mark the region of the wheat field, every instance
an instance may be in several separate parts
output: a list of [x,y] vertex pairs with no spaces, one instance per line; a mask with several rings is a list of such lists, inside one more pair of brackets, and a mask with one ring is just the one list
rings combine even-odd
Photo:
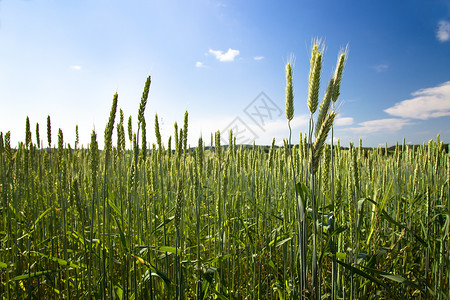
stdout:
[[92,130],[90,143],[85,149],[77,140],[68,142],[59,128],[56,142],[51,139],[55,134],[48,116],[46,138],[41,138],[38,123],[33,134],[28,117],[26,121],[26,140],[15,146],[10,144],[11,132],[0,133],[0,294],[3,299],[320,299],[450,299],[449,229],[450,225],[450,148],[437,138],[419,146],[399,144],[393,147],[363,148],[362,144],[345,146],[325,143],[333,134],[333,122],[346,55],[345,50],[338,55],[335,74],[331,78],[322,101],[318,102],[322,53],[319,42],[312,49],[307,106],[311,113],[310,130],[306,133],[291,132],[289,122],[293,119],[292,65],[286,64],[286,139],[283,147],[247,145],[236,145],[236,139],[230,131],[228,145],[222,147],[220,132],[211,135],[211,141],[206,142],[199,138],[196,148],[187,147],[188,112],[181,128],[175,123],[173,136],[162,142],[156,115],[154,134],[158,143],[151,145],[146,143],[147,129],[144,113],[150,88],[150,76],[146,81],[135,124],[129,116],[126,132],[124,113],[118,108],[119,96],[114,94],[109,120],[104,132],[106,145],[99,147],[96,132]]

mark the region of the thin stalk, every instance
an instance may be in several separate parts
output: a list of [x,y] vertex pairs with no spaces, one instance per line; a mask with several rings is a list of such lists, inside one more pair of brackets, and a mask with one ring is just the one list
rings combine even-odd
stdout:
[[303,201],[303,199],[300,200],[299,197],[296,185],[297,183],[296,178],[296,174],[294,166],[292,153],[291,148],[291,142],[292,130],[290,124],[290,120],[288,120],[289,135],[288,144],[288,149],[285,151],[289,151],[291,167],[293,176],[293,182],[296,200],[296,206],[297,222],[299,238],[300,261],[301,263],[301,285],[300,289],[301,291],[306,288],[306,249],[304,248],[305,242],[305,237],[302,233],[302,223],[305,227],[305,220],[304,215],[301,211],[300,205],[298,200]]

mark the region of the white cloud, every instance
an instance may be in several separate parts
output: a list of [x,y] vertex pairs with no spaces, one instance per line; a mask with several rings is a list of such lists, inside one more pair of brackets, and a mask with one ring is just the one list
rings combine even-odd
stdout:
[[388,70],[389,69],[389,65],[387,64],[380,64],[373,67],[377,72],[384,72]]
[[238,50],[233,49],[229,48],[227,52],[223,53],[223,51],[219,50],[217,50],[209,49],[209,53],[214,55],[216,58],[217,59],[222,62],[226,62],[233,61],[237,55],[238,56],[240,53],[240,51]]
[[[289,134],[288,124],[287,119],[283,118],[278,119],[269,121],[265,123],[263,130],[257,125],[250,121],[247,123],[253,132],[254,132],[259,136],[256,140],[256,144],[261,144],[270,145],[274,137],[278,144],[283,144],[283,139],[288,138]],[[309,114],[302,114],[294,117],[291,122],[292,136],[292,142],[297,144],[298,140],[298,136],[299,132],[306,131],[309,123]],[[248,121],[245,118],[244,121]]]
[[[270,145],[274,137],[277,142],[282,144],[283,139],[289,137],[289,131],[287,121],[283,116],[277,119],[266,121],[263,129],[247,117],[242,115],[225,115],[219,114],[212,117],[203,117],[196,119],[189,123],[189,131],[198,137],[202,134],[203,138],[207,145],[209,145],[209,137],[211,132],[220,131],[224,144],[228,144],[228,139],[229,129],[236,129],[231,126],[236,120],[236,117],[239,117],[238,128],[240,130],[244,129],[244,125],[251,130],[240,134],[240,138],[237,138],[237,143],[243,143],[243,140],[251,140],[244,143],[252,143],[254,138],[256,144],[265,145]],[[302,115],[295,116],[291,122],[292,134],[292,143],[298,143],[299,132],[306,132],[309,121],[309,114],[304,114]],[[195,140],[190,143],[192,145],[197,142]]]
[[69,67],[74,70],[78,70],[77,71],[82,69],[83,68],[79,65],[73,65]]
[[358,123],[359,127],[348,128],[346,129],[355,133],[373,133],[381,131],[385,131],[394,132],[400,130],[405,126],[414,124],[410,120],[404,119],[390,118],[388,119],[384,119],[374,120]]
[[195,65],[197,68],[201,68],[204,67],[204,63],[200,61],[197,61]]
[[354,119],[351,117],[338,117],[334,122],[335,125],[338,126],[345,126],[352,125],[354,123]]
[[[264,131],[271,133],[284,132],[284,133],[288,132],[288,120],[283,117],[284,118],[269,121],[264,124]],[[299,115],[294,117],[291,121],[291,130],[295,130],[308,125],[309,123],[309,115],[305,114],[301,115]],[[250,125],[255,131],[258,130],[259,126],[252,123]]]
[[450,22],[446,21],[440,21],[438,24],[438,28],[436,36],[439,41],[442,42],[446,42],[450,40]]
[[253,57],[254,60],[258,61],[264,59],[264,56],[257,56]]
[[[301,115],[295,116],[291,122],[291,128],[294,129],[298,129],[304,126],[307,126],[309,123],[310,116],[307,114],[303,114]],[[286,121],[285,121],[286,123],[288,122]]]
[[411,99],[404,100],[383,111],[391,115],[406,118],[410,118],[426,120],[432,118],[436,118],[446,116],[450,116],[450,80],[438,86],[430,88],[422,89],[412,93],[413,98]]
[[216,5],[217,7],[221,7],[226,8],[227,6],[228,5],[222,2],[217,2]]

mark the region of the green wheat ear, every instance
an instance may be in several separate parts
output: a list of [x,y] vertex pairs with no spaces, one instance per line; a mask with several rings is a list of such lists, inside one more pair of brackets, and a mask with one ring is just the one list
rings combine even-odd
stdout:
[[187,147],[187,143],[188,125],[188,111],[185,111],[184,117],[183,132],[183,147],[184,153],[186,153]]
[[325,143],[326,139],[331,128],[332,127],[335,116],[335,112],[333,111],[328,114],[327,115],[321,126],[317,135],[317,137],[313,145],[313,151],[312,156],[313,162],[312,171],[314,175],[317,171],[319,162]]
[[220,131],[217,131],[215,134],[215,148],[217,157],[220,162],[221,159],[221,152],[220,135]]
[[162,148],[161,137],[159,125],[158,116],[159,115],[155,114],[155,135],[156,137],[159,150],[160,151],[162,151]]
[[59,127],[58,136],[58,157],[59,165],[62,166],[62,161],[64,149],[63,134],[62,130]]
[[230,153],[232,153],[233,137],[233,132],[230,128],[229,132],[228,147],[228,153],[232,154]]
[[123,123],[124,121],[124,114],[121,108],[119,111],[120,119],[119,123],[117,125],[117,149],[119,153],[124,153],[125,151],[125,135]]
[[26,142],[25,144],[27,148],[29,147],[32,142],[31,139],[31,138],[30,121],[28,116],[27,115],[26,122]]
[[144,90],[142,95],[139,109],[138,114],[138,128],[140,128],[142,121],[144,117],[144,113],[147,102],[149,91],[150,86],[151,82],[151,76],[148,76],[145,83]]
[[317,108],[318,104],[318,99],[320,84],[320,76],[322,64],[322,53],[319,49],[320,41],[315,41],[313,47],[310,63],[309,85],[308,90],[308,97],[307,104],[311,114],[314,114]]
[[133,147],[133,160],[137,160],[135,159],[139,156],[138,155],[137,138],[135,133],[133,133],[133,143],[132,141]]
[[179,131],[179,137],[177,147],[177,158],[180,158],[183,150],[183,137],[184,135],[182,127]]
[[142,122],[141,126],[142,132],[141,130],[142,148],[142,155],[144,162],[146,159],[147,149],[146,132],[146,123],[145,118],[142,118]]
[[319,50],[319,44],[320,44],[319,40],[315,40],[314,42],[313,40],[313,45],[311,54],[310,63],[309,81],[311,81],[313,72],[314,70],[315,62],[317,55],[317,54]]
[[48,147],[51,148],[51,120],[49,115],[47,118],[47,133]]
[[95,130],[93,130],[91,134],[90,151],[90,163],[92,178],[92,188],[94,189],[96,185],[97,176],[98,172],[99,156],[98,149],[97,136]]
[[79,144],[79,135],[78,126],[77,124],[75,129],[76,133],[75,146],[75,148],[76,150]]
[[325,118],[329,110],[331,102],[331,100],[335,91],[334,78],[331,78],[329,82],[323,99],[319,108],[319,111],[317,117],[315,131],[315,136],[317,137],[319,131]]
[[171,158],[172,152],[171,146],[172,142],[172,136],[169,136],[167,144],[167,151],[169,159]]
[[11,134],[9,130],[5,135],[4,140],[4,145],[7,161],[9,163],[11,163],[12,159],[12,150],[10,144],[10,138]]
[[112,149],[112,134],[114,126],[115,117],[117,109],[118,95],[119,94],[115,93],[113,99],[113,101],[107,126],[105,129],[104,137],[105,139],[105,150],[110,152]]
[[40,148],[40,138],[39,127],[39,123],[36,123],[36,139],[37,147]]
[[130,114],[128,121],[128,127],[127,127],[129,142],[130,140],[130,145],[132,145],[133,137],[132,122],[132,118]]
[[179,141],[178,132],[178,125],[176,121],[174,124],[174,145],[175,143],[174,147],[175,153],[178,154],[178,145]]
[[196,164],[198,175],[199,173],[199,178],[202,178],[203,168],[204,155],[203,142],[202,137],[200,137],[198,141],[198,145],[196,150],[196,154],[197,164]]
[[335,102],[336,102],[340,94],[340,85],[344,67],[347,55],[348,49],[347,51],[347,47],[338,57],[335,73],[334,78],[334,91],[332,99],[334,103]]
[[271,146],[269,152],[269,157],[268,164],[269,168],[272,168],[273,166],[274,155],[275,149],[275,138],[273,138]]
[[286,109],[285,114],[287,119],[290,121],[293,119],[294,113],[294,109],[293,98],[294,98],[293,94],[292,75],[292,67],[290,62],[289,61],[286,65]]

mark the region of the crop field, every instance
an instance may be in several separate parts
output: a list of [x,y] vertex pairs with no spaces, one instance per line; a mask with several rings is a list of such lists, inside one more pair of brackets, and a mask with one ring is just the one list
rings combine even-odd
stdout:
[[118,94],[114,95],[109,121],[104,132],[106,145],[99,147],[95,130],[87,147],[64,140],[62,131],[56,133],[48,116],[46,133],[39,132],[39,123],[32,134],[28,117],[26,121],[26,140],[13,147],[10,143],[11,132],[0,133],[0,296],[5,299],[450,299],[449,229],[450,225],[450,148],[437,138],[419,146],[398,144],[394,147],[363,148],[362,144],[345,146],[326,143],[333,134],[334,109],[346,57],[345,51],[338,56],[336,71],[319,106],[318,96],[322,53],[317,43],[312,49],[310,80],[307,104],[311,114],[310,130],[306,133],[290,133],[290,122],[294,116],[291,65],[286,66],[286,139],[283,147],[236,145],[236,139],[230,131],[228,145],[222,147],[220,132],[213,133],[207,141],[200,139],[196,148],[187,147],[188,112],[182,125],[174,124],[174,133],[167,142],[161,140],[157,115],[153,134],[158,142],[148,146],[144,113],[150,88],[150,76],[146,82],[135,124],[118,109]]

